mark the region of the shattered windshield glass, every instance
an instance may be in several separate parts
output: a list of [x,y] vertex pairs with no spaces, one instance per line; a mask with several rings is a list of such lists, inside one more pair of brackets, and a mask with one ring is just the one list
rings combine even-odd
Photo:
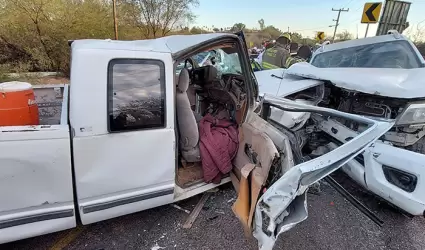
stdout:
[[200,65],[207,59],[210,57],[211,52],[202,52],[192,57],[196,62]]
[[218,69],[218,73],[221,74],[231,73],[234,74],[241,74],[241,68],[239,58],[237,53],[228,54],[221,49],[218,49],[207,52],[207,54],[203,54],[203,52],[194,56],[195,60],[200,60],[199,65],[200,66],[212,65]]
[[242,74],[241,69],[239,58],[237,53],[228,54],[226,53],[222,50],[217,50],[216,57],[216,65],[214,65],[218,70],[221,74],[231,73],[232,74]]
[[[228,54],[219,48],[215,50],[205,52],[201,52],[191,57],[198,65],[200,67],[208,65],[212,65],[218,69],[219,75],[226,74],[241,74],[241,67],[239,58],[237,53]],[[184,62],[182,62],[177,65],[176,74],[179,74],[181,70],[184,66]],[[191,68],[190,64],[188,67]]]
[[408,69],[421,67],[420,62],[408,41],[392,41],[390,42],[385,42],[365,45],[342,49],[321,53],[314,57],[311,64],[317,67],[322,68],[354,67],[361,68],[399,68]]

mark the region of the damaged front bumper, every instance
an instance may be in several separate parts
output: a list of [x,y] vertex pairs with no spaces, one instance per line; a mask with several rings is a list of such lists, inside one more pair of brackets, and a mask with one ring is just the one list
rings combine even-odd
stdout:
[[337,116],[363,123],[368,125],[368,129],[344,144],[330,152],[312,160],[297,165],[291,168],[266,191],[260,198],[255,209],[254,232],[254,236],[258,241],[260,250],[271,250],[273,247],[278,236],[282,233],[289,230],[297,224],[306,219],[308,215],[306,197],[306,191],[309,186],[333,172],[365,150],[370,147],[372,143],[389,130],[394,124],[393,122],[383,121],[378,121],[367,118],[330,109],[313,106],[300,103],[281,98],[268,96],[264,96],[264,102],[275,108],[299,112],[307,112],[318,113],[327,116]]
[[[343,171],[360,185],[411,215],[423,215],[425,210],[425,155],[396,147],[378,140],[373,146],[367,148],[362,155],[350,161],[342,167]],[[358,133],[331,119],[327,120],[317,116],[312,117],[321,124],[320,129],[342,143],[348,138],[357,136]]]
[[375,143],[373,147],[368,148],[363,155],[365,171],[365,181],[368,189],[379,196],[410,214],[415,215],[424,215],[425,207],[425,155],[399,148],[383,143]]

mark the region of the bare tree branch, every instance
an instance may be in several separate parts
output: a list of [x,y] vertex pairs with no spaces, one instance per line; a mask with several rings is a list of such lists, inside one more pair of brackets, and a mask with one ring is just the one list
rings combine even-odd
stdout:
[[141,25],[146,26],[148,37],[153,36],[155,39],[158,35],[163,36],[167,34],[174,29],[177,24],[193,20],[194,16],[190,8],[199,4],[199,0],[127,0],[128,2],[137,6],[141,16],[134,16],[136,19],[138,24]]

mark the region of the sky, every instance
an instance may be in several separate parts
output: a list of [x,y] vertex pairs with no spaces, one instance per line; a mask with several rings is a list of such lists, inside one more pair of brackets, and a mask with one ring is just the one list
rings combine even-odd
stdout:
[[[210,28],[215,27],[220,28],[231,27],[236,23],[244,23],[249,28],[259,28],[258,20],[264,19],[266,25],[273,25],[283,31],[287,31],[289,26],[290,32],[297,32],[306,37],[314,37],[316,31],[324,31],[327,37],[333,35],[334,29],[328,25],[334,25],[333,19],[336,19],[338,12],[331,11],[332,9],[349,8],[349,12],[341,12],[340,23],[337,33],[347,30],[356,37],[357,33],[359,37],[364,37],[367,25],[359,23],[365,2],[378,2],[380,1],[350,0],[247,0],[200,0],[200,5],[193,10],[197,17],[195,23],[190,26],[205,26]],[[408,20],[410,23],[410,27],[416,27],[418,24],[425,29],[425,0],[409,0],[412,4],[409,11]],[[370,24],[368,36],[373,36],[376,32],[377,24]]]

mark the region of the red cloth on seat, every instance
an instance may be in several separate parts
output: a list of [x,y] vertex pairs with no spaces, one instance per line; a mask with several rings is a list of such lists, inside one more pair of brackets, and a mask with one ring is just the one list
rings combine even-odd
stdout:
[[226,174],[230,172],[232,168],[232,160],[235,156],[237,152],[239,142],[238,139],[238,132],[236,124],[226,119],[218,119],[208,114],[202,118],[199,124],[200,140],[199,144],[204,177],[204,181],[207,182],[220,183],[223,174]]

